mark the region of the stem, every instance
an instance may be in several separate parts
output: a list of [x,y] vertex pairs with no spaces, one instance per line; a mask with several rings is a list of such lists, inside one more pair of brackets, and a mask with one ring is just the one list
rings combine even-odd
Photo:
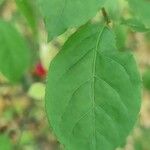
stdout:
[[102,13],[105,20],[107,24],[107,25],[111,22],[107,13],[104,7],[102,9]]

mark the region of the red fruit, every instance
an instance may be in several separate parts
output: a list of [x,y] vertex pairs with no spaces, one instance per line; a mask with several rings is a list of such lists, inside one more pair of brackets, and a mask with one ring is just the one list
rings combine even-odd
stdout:
[[38,63],[35,68],[34,74],[39,77],[42,78],[46,76],[47,72],[44,68],[41,63]]

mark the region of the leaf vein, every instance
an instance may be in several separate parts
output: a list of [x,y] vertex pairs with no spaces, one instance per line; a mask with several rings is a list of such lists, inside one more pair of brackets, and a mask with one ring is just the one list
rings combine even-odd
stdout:
[[66,70],[60,78],[59,80],[63,78],[66,73],[67,73],[75,66],[81,61],[82,61],[85,56],[86,58],[86,54],[87,56],[88,54],[93,48],[88,49],[90,50],[86,50],[88,51],[75,62]]
[[126,111],[128,111],[127,106],[123,101],[118,91],[111,85],[109,84],[111,83],[109,83],[105,80],[100,77],[96,76],[95,77],[95,78],[102,81],[107,85],[110,87],[111,87],[112,90],[117,94],[119,98],[121,103],[122,103],[122,105]]
[[96,107],[104,112],[107,117],[114,123],[112,124],[114,129],[112,130],[115,130],[116,135],[117,133],[118,139],[120,137],[117,127],[116,128],[115,123],[117,125],[115,120],[109,115],[111,114],[108,114],[106,110],[101,106],[97,104],[96,103]]
[[73,97],[77,92],[80,88],[90,81],[92,79],[88,79],[88,80],[84,82],[78,87],[77,87],[71,95],[71,97],[68,102],[66,106],[65,107],[64,111],[61,116],[61,120],[62,120],[67,108],[69,105]]
[[[120,63],[114,59],[113,59],[110,57],[103,54],[102,53],[102,57],[103,55],[104,57],[109,59],[113,61],[123,68],[123,69],[126,73],[131,83],[133,82],[131,80],[129,74],[125,67]],[[99,53],[98,51],[99,55],[101,55],[100,53]]]
[[[70,137],[73,132],[76,126],[81,120],[85,118],[92,109],[92,107],[90,107],[87,112],[82,115],[77,121],[74,125],[72,129],[71,128]],[[70,138],[69,137],[69,139],[70,139]]]

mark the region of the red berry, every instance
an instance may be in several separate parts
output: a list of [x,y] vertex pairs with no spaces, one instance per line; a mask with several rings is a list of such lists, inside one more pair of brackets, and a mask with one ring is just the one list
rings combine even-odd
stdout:
[[41,63],[38,63],[35,68],[34,74],[39,77],[41,78],[45,77],[47,72],[44,68]]

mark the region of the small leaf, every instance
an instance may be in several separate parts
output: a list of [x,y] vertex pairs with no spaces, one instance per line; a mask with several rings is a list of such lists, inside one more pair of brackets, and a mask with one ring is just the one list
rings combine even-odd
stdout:
[[30,54],[29,49],[26,43],[22,37],[13,26],[8,23],[1,20],[0,21],[0,70],[10,81],[14,82],[19,80],[22,76],[26,70],[28,66],[30,59]]
[[146,26],[139,20],[134,18],[130,18],[132,19],[122,20],[122,24],[129,26],[133,31],[140,32],[146,32],[150,31],[150,29],[146,28]]
[[12,150],[12,144],[8,136],[4,135],[0,135],[0,150]]
[[58,139],[63,143],[68,150],[113,150],[124,142],[125,138],[133,127],[140,109],[141,99],[141,82],[134,58],[130,53],[123,53],[116,50],[114,34],[110,30],[109,28],[104,25],[92,25],[88,24],[76,32],[66,43],[60,52],[51,63],[46,90],[46,109],[48,118]]
[[72,27],[76,27],[80,26],[84,24],[88,21],[93,17],[95,16],[97,12],[103,5],[107,0],[69,0],[71,1],[65,0],[38,0],[39,3],[38,3],[41,8],[41,12],[45,20],[46,28],[48,31],[48,37],[49,41],[61,34],[65,32],[68,28]]

